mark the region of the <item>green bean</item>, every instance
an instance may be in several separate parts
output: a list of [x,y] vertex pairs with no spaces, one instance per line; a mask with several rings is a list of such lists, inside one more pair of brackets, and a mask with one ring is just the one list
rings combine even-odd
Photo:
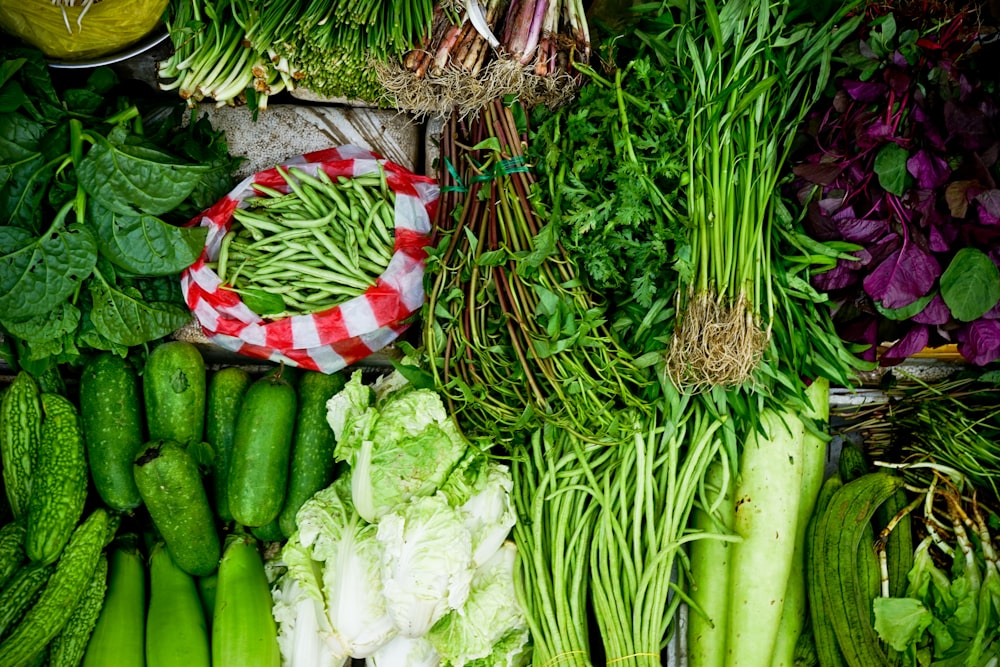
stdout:
[[272,219],[252,213],[245,209],[237,208],[233,213],[233,217],[242,224],[244,228],[248,230],[253,234],[255,239],[257,239],[255,232],[260,232],[267,231],[276,233],[286,230]]
[[237,233],[230,229],[224,236],[221,242],[219,251],[217,267],[217,273],[224,283],[226,280],[226,272],[230,247]]
[[373,280],[365,281],[357,277],[344,274],[326,269],[319,269],[303,264],[294,264],[286,262],[280,262],[279,265],[282,265],[290,271],[300,271],[305,274],[317,278],[330,281],[344,285],[356,286],[360,289],[366,289],[375,283]]
[[256,191],[263,194],[272,199],[283,199],[296,196],[294,192],[283,192],[274,188],[260,184],[254,183],[251,187]]
[[293,228],[322,227],[328,226],[339,216],[339,210],[333,209],[324,216],[316,218],[300,219],[296,217],[286,216],[281,216],[281,222],[288,227]]
[[306,207],[311,210],[316,217],[322,217],[323,213],[322,209],[311,201],[309,197],[305,192],[301,185],[285,170],[278,165],[277,171],[284,179],[293,192],[299,195]]
[[256,249],[289,239],[299,238],[305,236],[309,236],[311,233],[310,229],[291,229],[274,234],[268,237],[263,241],[255,242],[245,247],[246,250]]

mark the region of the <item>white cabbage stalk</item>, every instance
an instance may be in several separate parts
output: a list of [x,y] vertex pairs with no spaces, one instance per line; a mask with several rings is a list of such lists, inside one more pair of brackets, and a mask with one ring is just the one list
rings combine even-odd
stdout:
[[273,603],[272,612],[279,629],[278,640],[283,667],[343,667],[351,659],[345,654],[337,652],[340,643],[335,641],[321,599],[317,599],[293,576],[285,576],[272,590]]
[[404,384],[399,389],[392,383],[385,385],[394,389],[376,397],[372,389],[361,384],[361,375],[355,372],[342,390],[327,402],[327,420],[338,439],[334,455],[338,461],[346,461],[351,469],[353,503],[365,521],[374,523],[409,499],[435,493],[466,454],[469,445],[448,413],[439,395],[430,389],[417,389]]
[[460,513],[450,505],[442,493],[413,499],[382,519],[378,525],[377,538],[383,548],[383,589],[389,612],[402,635],[409,637],[421,637],[445,614],[462,606],[468,596],[474,569],[472,561],[472,539]]
[[350,480],[346,475],[327,488],[319,492],[303,505],[297,515],[298,531],[290,537],[283,550],[282,557],[288,567],[287,577],[294,577],[306,588],[317,591],[325,602],[325,614],[331,634],[327,641],[336,654],[364,658],[395,636],[397,630],[387,610],[386,601],[382,594],[381,567],[381,546],[376,537],[376,526],[367,523],[355,511],[350,499]]
[[366,659],[366,667],[438,667],[441,663],[441,659],[429,641],[423,637],[411,638],[398,635]]
[[529,635],[526,619],[516,597],[514,582],[514,572],[516,561],[516,548],[513,542],[506,542],[486,563],[476,570],[468,598],[462,607],[450,613],[434,625],[427,637],[449,667],[462,667],[469,663],[496,665],[518,665],[524,656]]
[[513,483],[509,468],[505,465],[490,462],[485,487],[459,508],[472,539],[474,565],[478,567],[488,561],[503,545],[516,521],[516,515],[511,496]]

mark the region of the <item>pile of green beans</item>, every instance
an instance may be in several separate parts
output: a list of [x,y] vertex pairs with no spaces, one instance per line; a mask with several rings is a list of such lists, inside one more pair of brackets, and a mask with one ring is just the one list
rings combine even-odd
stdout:
[[228,288],[238,292],[259,315],[283,316],[313,313],[328,309],[365,292],[387,268],[394,250],[394,194],[388,185],[383,171],[358,177],[333,179],[319,168],[315,176],[293,166],[287,170],[277,167],[288,186],[288,193],[258,184],[253,185],[259,195],[244,200],[245,208],[236,209],[232,226],[223,239],[218,259],[212,266]]

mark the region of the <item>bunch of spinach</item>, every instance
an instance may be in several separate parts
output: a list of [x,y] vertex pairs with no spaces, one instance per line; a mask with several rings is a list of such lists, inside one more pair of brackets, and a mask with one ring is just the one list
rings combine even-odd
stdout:
[[961,355],[980,365],[1000,358],[1000,109],[995,96],[995,74],[990,71],[990,55],[985,48],[976,53],[980,27],[973,12],[953,10],[946,18],[923,14],[915,2],[916,11],[904,13],[905,4],[870,21],[864,35],[840,53],[844,67],[836,78],[835,91],[816,107],[795,168],[799,197],[809,207],[808,230],[816,240],[856,243],[855,257],[840,260],[834,269],[815,277],[814,285],[835,301],[837,328],[847,341],[867,345],[866,359],[874,360],[879,342],[897,341],[880,359],[883,364],[896,363],[924,348],[955,342]]
[[213,129],[205,117],[187,119],[182,103],[165,108],[157,98],[131,94],[110,68],[94,69],[83,86],[58,89],[39,51],[18,49],[0,52],[0,300],[0,329],[4,336],[3,356],[10,364],[41,372],[55,364],[76,362],[87,349],[108,350],[124,355],[129,348],[166,336],[191,320],[180,293],[177,274],[197,258],[205,242],[205,229],[183,226],[196,214],[213,203],[232,186],[232,172],[238,161],[230,156],[223,134]]

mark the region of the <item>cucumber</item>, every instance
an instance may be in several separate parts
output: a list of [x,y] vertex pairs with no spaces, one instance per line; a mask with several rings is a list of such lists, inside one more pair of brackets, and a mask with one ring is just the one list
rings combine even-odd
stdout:
[[24,545],[26,533],[25,521],[12,521],[0,528],[0,588],[2,588],[14,573],[18,571],[26,558]]
[[15,628],[9,637],[0,642],[0,665],[7,667],[26,667],[33,664],[39,653],[45,650],[48,643],[63,630],[81,597],[89,585],[107,542],[109,527],[109,514],[104,508],[96,508],[76,528],[39,597]]
[[251,527],[251,534],[262,542],[278,542],[286,540],[286,536],[282,531],[278,519],[276,518],[264,526]]
[[281,655],[277,639],[277,628],[272,613],[272,598],[262,559],[254,539],[246,535],[232,535],[228,540],[219,568],[211,641],[213,667],[280,667]]
[[88,476],[82,428],[76,407],[62,395],[42,393],[41,400],[44,416],[42,424],[40,445],[32,481],[32,492],[30,497],[25,548],[27,557],[32,561],[43,564],[54,562],[68,541],[83,514],[87,493]]
[[0,639],[7,637],[26,611],[36,599],[54,569],[52,564],[45,565],[29,564],[21,568],[11,579],[0,593]]
[[182,341],[170,341],[159,345],[150,352],[143,371],[143,393],[149,441],[170,440],[185,446],[191,443],[202,442],[204,435],[205,409],[207,388],[205,363],[200,351],[193,344]]
[[79,389],[80,414],[86,445],[89,466],[95,489],[107,506],[118,511],[132,510],[142,502],[132,474],[132,464],[139,449],[144,443],[140,388],[137,374],[126,359],[111,353],[102,353],[89,359],[81,373]]
[[17,374],[0,401],[0,458],[3,462],[3,476],[6,495],[14,518],[21,518],[27,515],[31,487],[33,468],[40,442],[42,417],[39,386],[31,375],[23,370]]
[[342,374],[326,374],[308,370],[300,377],[297,390],[298,403],[287,491],[279,519],[280,528],[286,539],[296,530],[296,515],[302,504],[320,490],[327,487],[333,482],[335,470],[334,450],[336,443],[335,435],[327,420],[327,401],[344,387],[345,380]]
[[201,601],[203,612],[209,632],[211,632],[211,624],[213,619],[218,577],[217,570],[214,574],[196,578],[200,601]]
[[237,420],[228,484],[229,505],[235,521],[249,527],[264,526],[278,517],[284,503],[297,405],[296,389],[278,374],[258,378],[247,390]]
[[89,585],[81,596],[64,628],[52,641],[49,646],[49,667],[78,667],[82,662],[87,645],[95,627],[104,602],[107,589],[108,561],[106,554],[102,554],[92,575]]
[[212,498],[216,515],[223,521],[232,521],[233,517],[229,507],[228,496],[228,479],[236,421],[243,398],[251,382],[251,376],[244,370],[237,367],[225,367],[214,373],[209,382],[207,393],[206,440],[213,450],[214,456],[211,480]]
[[146,622],[146,636],[145,653],[147,667],[210,667],[210,642],[203,610],[195,578],[178,567],[163,543],[159,541],[150,552],[150,599]]
[[195,576],[206,576],[216,570],[220,554],[220,540],[198,467],[188,451],[177,443],[169,441],[150,442],[138,456],[133,467],[137,486],[155,527],[160,533],[175,562],[186,572]]
[[109,575],[106,595],[95,626],[86,647],[82,667],[144,667],[144,636],[146,603],[145,566],[136,545],[136,538],[122,540],[113,547],[109,559]]

